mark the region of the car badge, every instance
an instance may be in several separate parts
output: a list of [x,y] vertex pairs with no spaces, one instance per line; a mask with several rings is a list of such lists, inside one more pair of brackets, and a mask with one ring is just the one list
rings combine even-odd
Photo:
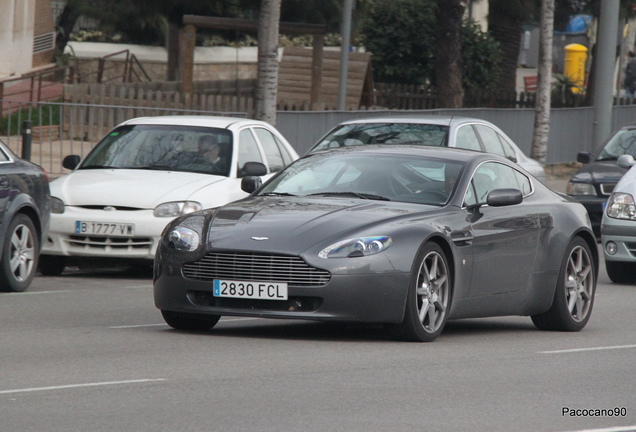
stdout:
[[111,206],[106,206],[102,209],[105,211],[115,211],[116,209],[115,207]]
[[268,240],[270,238],[266,237],[251,237],[251,239],[258,241]]

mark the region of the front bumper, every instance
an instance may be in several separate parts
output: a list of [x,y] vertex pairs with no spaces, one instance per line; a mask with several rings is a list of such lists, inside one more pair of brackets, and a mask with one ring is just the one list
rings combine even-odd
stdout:
[[[606,261],[628,262],[636,262],[636,221],[631,221],[611,218],[604,216],[602,222],[601,233],[602,231],[602,243],[604,255]],[[616,244],[616,253],[610,255],[607,251],[607,245],[610,241]]]
[[[86,257],[105,257],[122,258],[153,259],[160,240],[161,231],[173,218],[155,218],[150,210],[122,211],[112,211],[94,210],[72,207],[66,207],[66,211],[62,214],[52,214],[49,232],[43,244],[42,255],[52,255]],[[119,224],[134,224],[135,230],[133,235],[117,236],[98,234],[79,234],[75,232],[76,221],[89,221]]]
[[321,286],[288,286],[288,300],[262,300],[221,298],[213,296],[213,282],[188,279],[183,275],[182,264],[158,255],[155,263],[154,296],[156,308],[167,311],[200,315],[243,316],[269,318],[386,323],[400,323],[403,319],[409,282],[409,272],[396,271],[387,259],[381,255],[356,259],[349,259],[345,266],[337,266],[335,261],[328,263],[324,260],[308,264],[314,266],[321,263],[330,267],[322,267],[330,272],[329,282]]

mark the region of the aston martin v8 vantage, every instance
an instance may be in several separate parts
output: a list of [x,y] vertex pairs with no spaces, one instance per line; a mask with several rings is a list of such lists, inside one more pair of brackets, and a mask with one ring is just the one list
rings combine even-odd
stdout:
[[257,177],[244,177],[242,187],[251,196],[227,205],[195,212],[175,219],[164,229],[154,263],[154,301],[168,325],[181,330],[210,330],[222,316],[238,316],[382,323],[393,338],[409,341],[432,341],[439,336],[448,320],[509,315],[529,316],[539,330],[576,331],[583,329],[592,313],[598,267],[598,251],[586,209],[579,203],[544,186],[521,167],[501,156],[459,149],[403,145],[365,145],[315,152],[301,158],[262,185]]

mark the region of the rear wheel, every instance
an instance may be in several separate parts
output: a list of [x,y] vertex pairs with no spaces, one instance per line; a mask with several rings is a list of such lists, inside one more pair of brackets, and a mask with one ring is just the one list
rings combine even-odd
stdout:
[[48,255],[41,255],[39,261],[38,269],[41,274],[45,276],[58,276],[64,271],[66,262],[66,257],[62,256]]
[[209,316],[205,316],[190,314],[177,313],[161,310],[161,312],[166,323],[171,327],[178,330],[193,331],[206,331],[214,327],[220,319],[220,316],[213,315]]
[[578,331],[584,328],[590,317],[593,305],[596,283],[596,273],[590,249],[587,243],[581,237],[575,237],[569,244],[561,266],[552,306],[547,312],[539,315],[532,316],[532,320],[537,328],[544,330],[559,331]]
[[424,245],[417,256],[411,277],[406,304],[404,320],[398,324],[390,324],[386,327],[394,337],[400,340],[419,342],[430,342],[436,339],[441,333],[445,325],[451,302],[452,289],[451,278],[447,258],[438,244],[430,242]]
[[2,261],[0,267],[0,290],[4,291],[21,292],[26,290],[32,281],[35,274],[39,249],[38,236],[33,223],[29,217],[23,214],[17,214],[9,224],[9,228],[2,249]]
[[612,282],[619,284],[628,284],[636,282],[636,265],[631,263],[612,261],[605,261],[608,276]]

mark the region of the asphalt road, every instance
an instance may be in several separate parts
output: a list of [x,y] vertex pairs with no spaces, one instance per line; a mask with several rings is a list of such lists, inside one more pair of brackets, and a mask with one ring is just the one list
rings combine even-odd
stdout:
[[636,287],[611,284],[602,270],[593,315],[587,327],[580,333],[553,333],[536,330],[528,317],[468,320],[449,323],[441,337],[431,345],[392,342],[381,328],[259,319],[223,318],[211,333],[180,333],[167,327],[153,304],[151,276],[130,271],[106,270],[95,273],[76,272],[59,277],[37,277],[26,294],[0,294],[0,430],[13,432],[40,431],[154,431],[410,431],[636,431]]

